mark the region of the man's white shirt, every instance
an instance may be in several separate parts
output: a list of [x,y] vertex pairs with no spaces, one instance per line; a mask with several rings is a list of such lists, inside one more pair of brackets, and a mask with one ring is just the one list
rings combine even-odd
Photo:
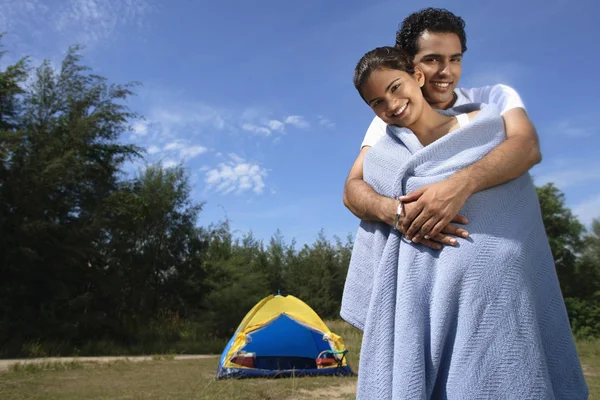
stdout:
[[[501,84],[469,89],[460,88],[456,88],[455,92],[457,99],[454,106],[458,106],[470,103],[480,103],[495,104],[503,114],[512,109],[517,108],[521,108],[525,109],[524,105],[518,93],[511,87]],[[376,116],[371,123],[366,133],[360,148],[366,146],[372,146],[382,137],[386,134],[387,124],[382,120]]]

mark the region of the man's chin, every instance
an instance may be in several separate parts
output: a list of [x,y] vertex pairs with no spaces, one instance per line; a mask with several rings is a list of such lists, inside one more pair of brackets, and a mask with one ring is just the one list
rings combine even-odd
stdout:
[[449,93],[451,94],[440,96],[441,95],[429,96],[426,99],[429,104],[434,108],[440,108],[440,109],[448,107],[453,105],[454,97],[452,92]]

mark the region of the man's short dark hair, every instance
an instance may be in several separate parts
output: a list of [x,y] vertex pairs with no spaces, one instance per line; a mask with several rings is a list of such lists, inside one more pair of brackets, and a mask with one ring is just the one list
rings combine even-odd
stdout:
[[426,8],[411,14],[405,18],[396,34],[396,46],[404,50],[413,58],[418,52],[418,40],[425,31],[437,33],[453,33],[457,35],[461,43],[462,53],[466,52],[467,48],[466,43],[465,22],[462,18],[455,15],[446,9],[436,8]]

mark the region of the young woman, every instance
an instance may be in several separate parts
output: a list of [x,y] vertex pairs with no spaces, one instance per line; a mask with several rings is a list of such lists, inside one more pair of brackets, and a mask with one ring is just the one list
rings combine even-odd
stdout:
[[[460,213],[470,220],[470,237],[456,246],[433,250],[405,239],[399,231],[379,222],[362,221],[356,236],[342,303],[342,317],[364,331],[359,370],[358,399],[587,399],[588,393],[569,324],[532,179],[525,174],[515,180],[479,192],[469,198]],[[370,51],[359,62],[355,71],[354,84],[362,98],[388,126],[387,133],[366,154],[363,170],[364,179],[377,192],[388,197],[397,198],[418,188],[442,180],[480,159],[505,140],[504,122],[495,105],[467,105],[444,111],[433,111],[421,93],[423,74],[400,49],[385,47]],[[402,219],[402,206],[399,202],[397,224]]]

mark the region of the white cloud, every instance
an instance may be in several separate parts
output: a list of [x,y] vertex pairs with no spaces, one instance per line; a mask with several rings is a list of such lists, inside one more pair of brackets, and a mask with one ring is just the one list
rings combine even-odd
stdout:
[[178,150],[184,147],[184,145],[180,142],[169,142],[171,143],[167,143],[164,147],[163,150],[168,151]]
[[76,43],[84,45],[88,49],[97,45],[107,45],[113,41],[123,29],[143,29],[148,15],[156,9],[150,0],[66,0],[51,2],[44,0],[5,0],[0,2],[0,31],[4,31],[15,37],[20,53],[37,56],[41,51],[46,58],[48,52],[63,52],[66,46]]
[[263,178],[267,176],[267,171],[258,165],[247,161],[235,154],[229,153],[229,162],[217,164],[217,167],[206,172],[205,177],[205,181],[210,189],[214,190],[219,193],[225,195],[233,193],[238,194],[248,191],[251,191],[257,194],[261,194],[265,186]]
[[481,63],[471,70],[475,72],[467,74],[461,78],[460,85],[462,87],[478,87],[497,84],[503,84],[515,86],[518,81],[526,80],[529,74],[529,70],[526,66],[512,62],[506,62],[504,63],[497,63],[491,64],[485,63]]
[[171,168],[177,166],[178,164],[176,161],[169,158],[162,160],[162,162],[161,163],[164,168]]
[[555,133],[577,138],[587,137],[593,135],[590,129],[577,124],[572,121],[565,120],[560,122],[559,122],[553,130]]
[[288,125],[292,125],[299,128],[306,128],[310,125],[308,123],[303,116],[295,115],[289,115],[291,116],[287,116],[284,120],[284,123]]
[[240,164],[245,162],[245,159],[241,157],[234,153],[229,153],[228,156],[236,163]]
[[53,27],[72,41],[90,46],[100,43],[106,44],[109,40],[113,38],[116,32],[123,27],[131,27],[140,28],[144,25],[145,17],[155,8],[146,0],[67,0],[55,13],[53,20]]
[[270,129],[266,127],[262,127],[254,124],[248,123],[246,123],[241,126],[243,130],[263,135],[268,136],[272,133]]
[[547,183],[552,183],[559,188],[563,190],[569,187],[573,187],[595,181],[600,181],[600,163],[583,163],[579,160],[569,164],[572,166],[559,164],[559,166],[548,169],[549,168],[545,168],[538,174],[534,174],[536,185],[543,185]]
[[195,145],[197,146],[193,146],[182,148],[180,151],[180,157],[182,158],[189,159],[194,158],[204,153],[208,150],[206,147]]
[[590,225],[593,219],[600,219],[600,194],[596,194],[596,195],[586,200],[573,208],[574,214],[578,216],[579,220],[585,225]]
[[44,20],[50,9],[40,0],[11,0],[0,2],[0,31],[4,32],[16,30],[17,25],[23,25],[27,27],[34,27]]
[[331,128],[335,127],[335,124],[331,121],[328,119],[321,116],[319,116],[318,119],[319,125],[323,126],[327,128]]
[[172,138],[180,135],[184,132],[187,136],[205,131],[214,132],[215,130],[220,131],[226,128],[226,123],[221,111],[213,107],[202,104],[173,104],[171,101],[169,107],[153,107],[147,113],[147,119],[149,122],[149,126],[148,130],[153,132],[156,137],[163,138]]
[[[274,132],[284,133],[286,126],[292,126],[296,128],[307,128],[309,124],[304,116],[294,115],[288,116],[282,119],[284,120],[260,118],[259,110],[253,109],[248,109],[251,110],[243,113],[243,119],[251,121],[241,124],[241,128],[246,131],[265,136],[269,136]],[[263,122],[259,123],[252,122],[259,119]]]
[[148,123],[145,121],[136,121],[132,128],[135,135],[141,136],[145,136],[148,132]]
[[278,120],[268,120],[266,124],[269,128],[270,129],[274,131],[280,131],[280,132],[284,130],[285,124],[282,122]]
[[160,152],[161,150],[160,148],[154,145],[151,145],[147,150],[147,152],[151,155],[155,154]]

